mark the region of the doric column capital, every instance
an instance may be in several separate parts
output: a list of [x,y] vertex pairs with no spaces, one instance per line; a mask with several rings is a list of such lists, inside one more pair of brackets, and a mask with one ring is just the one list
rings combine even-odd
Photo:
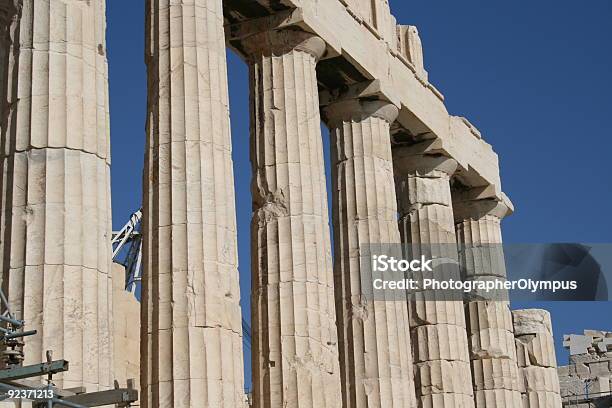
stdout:
[[387,101],[376,100],[349,99],[335,102],[325,107],[323,110],[324,121],[330,126],[335,126],[339,123],[351,121],[360,121],[369,117],[379,118],[391,124],[397,119],[399,112],[398,108],[393,104]]
[[453,201],[454,218],[456,223],[462,222],[469,219],[477,220],[486,216],[492,216],[500,219],[500,220],[513,213],[513,207],[510,201],[497,198],[484,198],[486,199],[464,200]]
[[248,54],[250,58],[255,58],[263,56],[267,56],[282,55],[292,51],[300,51],[308,53],[312,55],[318,60],[325,54],[326,48],[326,43],[319,37],[311,33],[299,30],[291,29],[284,29],[280,30],[273,30],[257,33],[242,40],[242,44],[244,51]]

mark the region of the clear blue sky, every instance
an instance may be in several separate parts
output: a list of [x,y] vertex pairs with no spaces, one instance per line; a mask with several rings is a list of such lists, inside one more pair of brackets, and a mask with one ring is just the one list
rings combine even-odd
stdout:
[[[610,167],[612,150],[612,2],[605,0],[572,1],[568,0],[462,1],[390,0],[399,23],[418,26],[423,42],[426,68],[432,83],[444,93],[450,113],[470,118],[499,154],[504,189],[515,203],[517,212],[503,224],[505,242],[612,242],[612,183]],[[114,226],[119,228],[141,204],[142,165],[144,156],[146,95],[146,75],[144,63],[144,0],[108,0],[108,36],[113,167],[112,189]],[[243,304],[247,309],[250,283],[249,234],[251,207],[248,144],[249,133],[248,82],[246,66],[230,52],[229,59],[230,93],[237,199],[240,264]],[[517,305],[523,307],[546,307],[553,313],[559,363],[564,365],[567,354],[561,348],[562,333],[578,333],[587,328],[612,330],[612,303],[557,303]]]

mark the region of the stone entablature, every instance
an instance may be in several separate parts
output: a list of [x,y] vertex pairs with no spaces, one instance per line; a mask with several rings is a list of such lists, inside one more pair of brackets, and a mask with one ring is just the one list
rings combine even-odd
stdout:
[[[474,187],[486,187],[488,197],[502,198],[497,155],[483,139],[478,131],[463,118],[451,115],[446,108],[441,94],[424,75],[419,60],[424,52],[418,48],[414,29],[409,29],[412,44],[409,53],[406,52],[406,38],[400,40],[397,35],[385,37],[384,33],[389,28],[371,29],[353,13],[354,4],[367,2],[332,0],[320,1],[282,0],[271,7],[268,1],[237,0],[226,4],[225,8],[227,41],[229,46],[242,53],[240,40],[245,30],[294,27],[315,33],[326,42],[328,50],[318,67],[319,83],[323,88],[332,90],[371,81],[377,81],[377,93],[384,99],[391,101],[401,109],[393,129],[394,133],[413,140],[436,139],[440,150],[457,160],[459,166],[457,174],[464,184]],[[406,34],[406,29],[399,29],[400,33]]]

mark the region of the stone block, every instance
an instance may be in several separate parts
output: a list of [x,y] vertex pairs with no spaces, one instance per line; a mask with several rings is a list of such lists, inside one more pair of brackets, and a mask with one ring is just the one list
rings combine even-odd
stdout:
[[580,395],[584,394],[585,386],[585,381],[575,376],[570,376],[566,377],[560,377],[560,392],[561,396],[566,397],[564,396]]
[[528,392],[546,392],[559,393],[560,391],[559,378],[555,368],[548,368],[531,366],[520,370],[524,378],[525,390]]
[[520,408],[522,405],[522,397],[521,392],[503,389],[488,389],[486,390],[476,390],[474,396],[476,408]]
[[442,394],[436,394],[424,395],[418,398],[419,408],[469,408],[474,407],[474,398],[472,394],[467,395],[461,394],[449,394],[446,393]]
[[418,327],[412,330],[412,340],[414,352],[414,360],[416,363],[436,360],[452,360],[469,362],[467,339],[465,335],[465,328],[455,325],[439,324],[437,325],[428,325]]
[[571,356],[583,354],[588,354],[588,348],[593,344],[593,338],[589,336],[577,335],[571,334],[564,336],[563,345],[565,348],[569,348],[570,354]]
[[583,364],[598,361],[597,356],[589,354],[581,354],[577,355],[570,355],[569,359],[571,364]]
[[474,334],[486,329],[503,329],[509,331],[513,331],[512,316],[507,302],[493,301],[486,302],[484,301],[477,302],[469,302],[465,305],[465,309],[469,331],[469,334]]
[[591,374],[587,364],[578,363],[573,365],[575,371],[575,375],[580,378],[583,379],[587,379],[591,377]]
[[528,392],[524,397],[524,402],[526,402],[525,408],[558,408],[562,407],[562,401],[561,397],[558,393],[548,392]]
[[409,201],[415,203],[425,203],[438,204],[447,207],[451,206],[451,197],[446,186],[440,183],[438,179],[423,177],[416,177],[412,180],[415,184],[409,190]]
[[[506,271],[504,261],[502,245],[486,245],[482,247],[474,245],[468,244],[465,248],[461,248],[460,259],[462,263],[463,276],[468,280],[479,280],[480,277],[488,277],[492,280],[499,278],[505,281],[506,275]],[[464,222],[461,227],[464,231],[458,230],[460,236],[470,232],[470,227]],[[481,219],[477,225],[484,229],[486,226],[484,219]],[[497,219],[497,223],[493,225],[499,228],[499,219]]]
[[415,377],[415,383],[418,395],[422,396],[426,395],[441,394],[457,394],[472,395],[472,385],[470,375],[465,375],[471,371],[469,370],[470,364],[467,362],[455,361],[437,360],[416,364]]
[[430,296],[429,293],[425,294],[421,293],[414,293],[414,299],[408,302],[410,325],[412,327],[425,325],[446,324],[465,327],[465,316],[463,303],[458,301],[421,300],[419,296]]
[[593,377],[609,376],[611,374],[610,369],[609,362],[607,361],[602,361],[604,362],[599,362],[587,364],[590,372]]
[[476,391],[481,390],[492,390],[497,389],[512,390],[521,390],[521,383],[522,379],[519,375],[518,368],[515,361],[504,359],[485,359],[481,360],[474,360],[471,362],[474,388]]
[[481,359],[498,358],[504,358],[516,361],[516,354],[515,341],[513,333],[504,329],[485,329],[473,334],[469,336],[471,358]]
[[606,333],[602,331],[596,330],[590,330],[586,329],[588,330],[584,330],[584,336],[591,337],[595,340],[600,339],[602,339],[606,337]]
[[568,366],[562,366],[557,368],[557,372],[559,377],[566,377],[570,375],[570,367]]
[[554,340],[550,334],[543,333],[539,333],[535,335],[524,335],[515,339],[516,350],[517,356],[517,360],[519,367],[537,366],[546,367],[556,367],[556,358],[554,346]]
[[530,335],[538,333],[552,334],[552,325],[550,313],[548,311],[540,309],[522,309],[520,310],[513,310],[512,312],[515,335],[518,337],[524,335]]
[[598,377],[593,380],[589,388],[589,392],[595,394],[607,394],[611,392],[611,388],[610,385],[611,381],[611,377],[607,376],[603,377]]

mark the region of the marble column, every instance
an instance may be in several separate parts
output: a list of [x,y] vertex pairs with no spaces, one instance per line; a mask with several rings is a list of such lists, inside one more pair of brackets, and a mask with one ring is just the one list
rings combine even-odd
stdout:
[[[430,141],[411,146],[397,146],[392,149],[399,211],[399,225],[402,241],[413,258],[423,254],[436,260],[436,265],[447,265],[434,269],[434,274],[426,277],[441,277],[440,272],[447,279],[460,280],[450,185],[450,178],[458,166],[455,161],[434,151],[429,151]],[[415,373],[416,395],[420,407],[474,407],[465,318],[462,301],[422,289],[412,294],[408,302]]]
[[250,36],[243,44],[249,56],[251,95],[251,158],[253,174],[252,267],[253,381],[255,408],[341,407],[341,397],[330,238],[318,93],[315,66],[327,47],[321,39],[305,32],[288,30],[266,32]]
[[538,309],[512,310],[513,323],[516,341],[517,360],[522,383],[523,408],[560,408],[562,404],[554,343],[551,318],[549,311]]
[[112,309],[110,181],[110,162],[107,67],[105,39],[105,0],[82,2],[24,0],[19,2],[20,18],[14,20],[9,33],[12,44],[3,92],[8,100],[2,102],[0,166],[0,189],[2,196],[0,219],[0,254],[3,272],[3,283],[14,311],[26,321],[27,329],[39,330],[37,335],[25,338],[25,365],[45,361],[46,350],[52,350],[54,359],[64,358],[70,362],[70,371],[54,377],[58,386],[66,388],[82,386],[91,391],[112,387]]
[[[468,301],[465,305],[476,408],[510,407],[521,407],[521,394],[512,321],[507,292],[497,291],[486,301]],[[494,199],[469,200],[464,197],[469,194],[464,191],[454,197],[453,205],[462,271],[464,280],[506,280],[506,273],[502,243],[501,220],[512,212],[511,206],[505,202]]]
[[237,262],[237,242],[235,200],[229,116],[226,57],[221,0],[195,0],[179,2],[169,0],[149,1],[147,5],[147,59],[149,88],[148,103],[147,152],[145,163],[144,206],[144,263],[141,359],[142,406],[151,408],[190,407],[233,408],[244,405],[243,357]]
[[368,245],[387,247],[392,244],[399,248],[400,238],[397,220],[397,207],[392,164],[390,126],[398,114],[398,109],[388,102],[349,100],[332,104],[324,109],[325,122],[330,126],[332,157],[334,246],[335,257],[334,270],[343,401],[343,408],[356,407],[416,407],[409,325],[405,297],[390,300],[367,298],[361,285],[373,283],[367,270],[362,270],[364,262],[370,263],[369,250],[378,250]]

